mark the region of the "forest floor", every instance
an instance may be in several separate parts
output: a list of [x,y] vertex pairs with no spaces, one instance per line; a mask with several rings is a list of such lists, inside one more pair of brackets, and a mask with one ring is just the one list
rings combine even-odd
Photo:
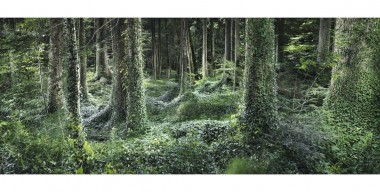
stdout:
[[[278,103],[280,126],[273,137],[266,139],[258,139],[256,145],[249,145],[242,141],[245,126],[239,123],[239,112],[242,107],[242,99],[243,93],[241,83],[237,90],[233,91],[230,78],[224,82],[221,73],[208,79],[195,81],[190,91],[179,97],[178,83],[173,79],[153,80],[146,77],[144,81],[148,119],[148,125],[145,130],[129,131],[125,138],[126,123],[122,122],[108,128],[104,128],[107,122],[101,122],[94,125],[84,127],[85,138],[80,142],[67,136],[68,120],[63,110],[53,114],[43,114],[43,102],[38,92],[28,92],[27,90],[38,90],[38,82],[21,85],[11,93],[5,93],[1,99],[2,106],[10,106],[1,108],[0,124],[1,148],[0,173],[91,173],[95,174],[114,173],[122,174],[131,173],[155,174],[159,173],[182,174],[251,173],[336,173],[369,172],[375,165],[368,163],[359,168],[345,165],[356,165],[357,160],[368,162],[362,154],[372,153],[371,133],[356,129],[347,131],[339,128],[331,128],[325,124],[321,117],[322,105],[327,89],[317,83],[312,79],[298,78],[287,72],[279,72],[278,77]],[[111,85],[102,80],[88,83],[89,101],[81,104],[81,118],[85,119],[97,113],[108,104],[111,93]],[[94,74],[90,68],[87,79],[91,80]],[[78,149],[78,142],[82,143]]]

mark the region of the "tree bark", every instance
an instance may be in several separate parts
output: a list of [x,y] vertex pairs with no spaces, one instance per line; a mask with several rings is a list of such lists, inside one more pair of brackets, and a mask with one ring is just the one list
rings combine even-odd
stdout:
[[208,74],[207,57],[207,19],[203,19],[203,36],[202,53],[202,76],[203,78],[207,78]]
[[128,83],[127,88],[128,92],[127,125],[127,129],[135,130],[138,129],[142,129],[146,127],[146,109],[145,96],[143,84],[143,65],[142,50],[141,27],[141,19],[133,18],[135,19],[126,19],[126,23],[127,29],[126,28],[127,40],[126,38],[128,44],[127,49],[127,73]]
[[276,20],[276,31],[277,35],[276,51],[277,52],[276,57],[276,62],[283,63],[284,59],[284,47],[286,42],[285,41],[285,33],[284,29],[285,25],[285,18],[279,18],[277,19]]
[[126,72],[125,51],[124,46],[125,48],[125,42],[122,36],[122,33],[125,29],[125,23],[124,25],[125,19],[114,19],[112,23],[113,23],[113,27],[111,32],[112,34],[112,45],[113,55],[114,67],[113,76],[111,104],[112,106],[112,120],[118,122],[116,121],[121,121],[126,120],[126,97],[127,99],[125,80]]
[[83,101],[87,101],[88,100],[87,81],[86,77],[87,67],[87,56],[85,44],[86,40],[86,33],[85,29],[84,20],[85,19],[81,18],[79,20],[79,30],[78,38],[79,36],[78,47],[79,54],[80,68],[80,82],[81,98]]
[[56,18],[52,18],[49,25],[50,35],[49,61],[49,69],[48,84],[47,109],[48,113],[53,113],[57,111],[61,108],[63,103],[62,90],[62,52],[63,42],[62,38],[63,34],[63,19]]
[[274,50],[274,25],[272,19],[246,19],[246,49],[245,56],[246,60],[245,64],[244,85],[244,94],[243,99],[244,103],[243,118],[248,127],[245,135],[248,142],[252,142],[256,135],[255,130],[259,129],[261,133],[268,133],[272,130],[277,128],[278,124],[278,120],[276,104],[276,87],[277,87],[275,78],[274,57],[273,58]]
[[239,51],[240,38],[239,31],[239,26],[240,28],[239,22],[240,24],[239,19],[235,19],[235,32],[234,50],[235,54],[234,55],[234,61],[233,78],[233,90],[237,89],[236,88],[236,70],[238,65]]
[[230,19],[226,18],[225,21],[225,51],[224,55],[225,53],[224,60],[226,61],[230,61],[231,59],[231,52],[230,54],[231,48],[231,29],[230,25],[231,27]]
[[80,108],[80,83],[79,85],[80,79],[80,66],[78,58],[78,53],[76,43],[76,39],[75,20],[70,18],[66,20],[67,24],[68,32],[67,36],[68,46],[68,53],[69,51],[68,59],[68,63],[67,92],[68,90],[67,97],[67,104],[68,110],[70,114],[69,116],[71,121],[75,125],[81,125]]
[[211,57],[210,61],[211,67],[211,75],[214,76],[214,70],[215,66],[214,68],[215,60],[215,36],[214,23],[213,19],[210,19],[210,28],[211,44],[210,50],[211,52]]
[[95,19],[96,39],[96,71],[94,80],[98,80],[102,77],[106,78],[107,80],[111,79],[111,76],[107,60],[107,55],[106,34],[106,26],[105,19],[103,18],[97,18]]
[[152,63],[153,79],[156,80],[157,78],[157,72],[158,58],[156,38],[155,31],[156,26],[155,22],[156,23],[155,19],[151,19],[151,35],[152,41],[151,39],[152,45],[152,59],[153,65]]
[[169,46],[170,42],[169,44],[169,34],[171,30],[172,32],[171,22],[170,18],[169,20],[168,18],[169,22],[166,20],[165,19],[166,23],[166,32],[165,36],[166,44],[166,57],[167,61],[166,59],[167,65],[167,78],[170,79],[171,77],[171,62],[170,55],[171,57]]
[[317,52],[318,52],[317,58],[317,62],[321,65],[321,63],[325,62],[329,52],[330,44],[330,36],[331,22],[331,18],[321,18],[320,21],[319,35]]
[[181,25],[180,34],[181,32],[180,39],[180,59],[179,57],[180,63],[180,68],[179,66],[180,74],[179,84],[180,90],[179,95],[181,95],[186,92],[187,88],[187,78],[186,69],[189,62],[188,63],[187,50],[187,23],[186,19],[181,19],[180,21],[181,23],[180,27]]

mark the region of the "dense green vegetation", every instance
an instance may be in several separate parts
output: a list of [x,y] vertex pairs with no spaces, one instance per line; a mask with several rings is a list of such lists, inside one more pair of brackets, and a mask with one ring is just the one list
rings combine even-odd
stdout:
[[245,19],[215,18],[169,19],[68,18],[43,19],[39,18],[0,18],[0,174],[7,174],[252,174],[285,174],[312,173],[325,174],[380,173],[380,86],[380,48],[380,19],[309,19],[305,18]]

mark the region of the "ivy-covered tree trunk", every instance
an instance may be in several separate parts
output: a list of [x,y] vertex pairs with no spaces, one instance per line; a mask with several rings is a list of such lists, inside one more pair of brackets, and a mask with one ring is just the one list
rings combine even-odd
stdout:
[[335,52],[340,59],[333,67],[332,72],[332,78],[327,97],[324,104],[330,114],[331,123],[337,126],[348,128],[358,127],[363,128],[369,128],[378,129],[380,125],[380,102],[379,98],[380,92],[380,61],[379,56],[380,50],[379,46],[378,33],[374,36],[370,36],[372,32],[377,28],[373,25],[374,19],[363,19],[345,18],[336,20],[336,31],[335,35],[336,39]]
[[207,59],[207,19],[203,19],[203,36],[202,53],[202,77],[205,78],[208,76],[208,72]]
[[329,51],[330,45],[330,34],[331,22],[331,18],[321,18],[320,20],[319,35],[317,51],[318,55],[317,56],[317,62],[320,64],[324,62],[325,61]]
[[131,19],[126,19],[126,25],[127,57],[127,77],[128,83],[127,87],[128,93],[127,122],[127,128],[134,130],[145,128],[147,119],[145,97],[144,89],[143,84],[143,59],[142,50],[141,27],[141,19],[135,18]]
[[47,111],[52,114],[61,108],[63,103],[62,88],[62,49],[63,43],[62,39],[63,31],[63,19],[57,18],[51,18],[50,21],[50,37],[49,60],[49,71],[48,82]]
[[126,96],[127,98],[126,91],[125,80],[126,70],[125,51],[124,47],[125,47],[124,39],[122,37],[122,33],[125,29],[125,19],[114,19],[112,23],[113,23],[112,34],[112,43],[114,67],[113,73],[112,94],[111,100],[113,112],[112,117],[113,121],[121,121],[126,119]]
[[87,56],[85,44],[86,40],[86,33],[85,29],[84,20],[85,19],[81,18],[79,20],[79,30],[78,28],[79,33],[78,38],[79,36],[78,45],[79,56],[80,66],[80,83],[81,97],[84,101],[88,100],[87,81],[86,77],[87,67]]
[[106,38],[106,26],[105,19],[103,18],[96,18],[95,20],[96,40],[96,69],[95,76],[94,80],[98,80],[102,77],[106,78],[107,80],[111,79],[111,75],[107,61],[107,56],[106,58],[107,53]]
[[67,79],[67,105],[71,122],[75,125],[81,125],[80,108],[80,66],[78,58],[78,53],[76,43],[75,20],[70,18],[66,19],[68,32],[67,36],[68,48],[68,69],[67,74],[68,72]]
[[246,135],[247,142],[252,142],[258,132],[263,133],[267,133],[274,129],[276,129],[278,125],[278,120],[276,104],[276,86],[274,60],[274,28],[273,19],[266,19],[246,19],[246,47],[245,58],[244,91],[243,102],[244,100],[243,121],[247,124]]

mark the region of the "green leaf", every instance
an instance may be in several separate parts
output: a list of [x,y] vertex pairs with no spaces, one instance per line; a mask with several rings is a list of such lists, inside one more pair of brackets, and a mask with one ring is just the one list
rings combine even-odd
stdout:
[[76,170],[76,174],[83,174],[83,167],[81,166],[80,168]]

